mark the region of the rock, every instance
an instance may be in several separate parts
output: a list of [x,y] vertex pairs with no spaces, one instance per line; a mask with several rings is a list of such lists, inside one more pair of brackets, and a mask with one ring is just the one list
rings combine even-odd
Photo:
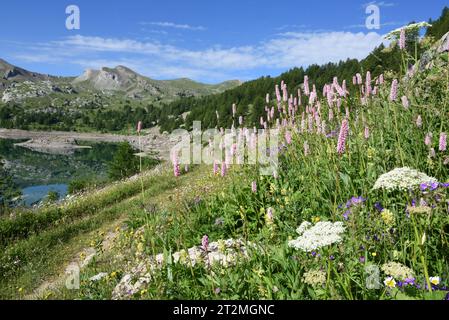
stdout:
[[430,49],[423,54],[419,62],[419,71],[421,72],[425,70],[427,70],[435,66],[436,63],[438,63],[438,59],[441,54],[445,52],[448,52],[449,46],[449,32],[448,32]]
[[438,48],[438,52],[440,53],[447,52],[449,51],[449,32],[445,34],[440,41],[440,44]]

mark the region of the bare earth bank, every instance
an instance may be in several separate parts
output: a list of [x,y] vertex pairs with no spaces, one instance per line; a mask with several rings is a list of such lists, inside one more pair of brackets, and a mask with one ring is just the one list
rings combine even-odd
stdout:
[[170,138],[169,134],[160,134],[158,128],[154,128],[144,131],[141,136],[140,141],[138,136],[95,133],[64,132],[56,131],[30,131],[14,129],[0,129],[0,139],[25,140],[27,142],[17,143],[17,145],[36,151],[40,152],[56,154],[69,154],[78,149],[87,147],[77,144],[77,142],[100,142],[117,143],[127,141],[135,148],[145,152],[151,151],[156,153],[160,159],[169,159],[170,149],[176,144],[176,140]]

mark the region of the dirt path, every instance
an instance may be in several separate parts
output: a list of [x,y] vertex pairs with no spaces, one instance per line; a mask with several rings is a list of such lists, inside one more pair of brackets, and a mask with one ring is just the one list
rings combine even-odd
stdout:
[[0,139],[25,140],[29,140],[22,143],[18,143],[18,145],[40,152],[49,153],[64,154],[72,152],[82,146],[77,145],[77,142],[102,142],[117,143],[127,141],[136,148],[145,151],[151,151],[155,152],[163,159],[169,159],[169,152],[172,146],[176,145],[176,141],[171,139],[168,134],[160,134],[157,127],[143,131],[140,142],[138,136],[132,135],[121,135],[113,134],[91,133],[68,132],[54,131],[30,131],[14,129],[0,129]]
[[[32,292],[24,297],[24,299],[31,300],[46,298],[47,293],[56,293],[67,284],[66,282],[74,267],[79,269],[81,273],[91,262],[94,258],[98,259],[109,253],[115,241],[126,226],[123,224],[128,217],[125,212],[121,217],[102,226],[100,228],[83,235],[84,243],[89,243],[89,240],[95,238],[95,236],[100,230],[104,233],[101,252],[90,246],[82,246],[75,250],[71,259],[67,261],[61,268],[59,273],[53,277],[46,279]],[[191,199],[196,195],[205,195],[213,193],[218,189],[222,182],[220,179],[214,179],[209,176],[210,170],[206,167],[202,167],[180,177],[185,180],[173,188],[152,194],[147,194],[148,198],[145,200],[149,204],[154,204],[160,210],[169,210],[176,211],[183,205],[186,200]],[[132,201],[140,197],[142,195],[137,195],[122,201],[129,204],[130,211],[137,208],[133,206]],[[172,199],[174,193],[177,195],[176,199]],[[207,178],[207,183],[204,182]]]
[[[90,263],[98,253],[96,249],[92,247],[86,247],[77,253],[74,257],[63,269],[64,271],[52,278],[45,280],[31,293],[27,295],[22,299],[27,300],[34,300],[43,299],[47,293],[60,288],[65,285],[69,277],[73,272],[73,270],[80,270],[80,271]],[[124,221],[123,217],[106,225],[97,230],[90,232],[87,238],[93,238],[95,233],[102,229],[105,232],[105,236],[102,243],[102,247],[103,251],[108,251],[111,247],[115,239],[119,236],[120,228]]]

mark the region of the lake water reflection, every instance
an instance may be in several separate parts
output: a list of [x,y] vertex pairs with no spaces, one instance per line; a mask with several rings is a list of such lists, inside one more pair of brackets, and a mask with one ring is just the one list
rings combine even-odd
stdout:
[[107,167],[119,145],[108,143],[89,143],[79,142],[80,145],[89,146],[92,148],[75,150],[72,154],[49,154],[33,151],[26,148],[13,145],[21,141],[0,139],[0,158],[6,160],[6,167],[13,176],[16,183],[22,190],[24,197],[25,204],[30,205],[43,199],[50,191],[54,191],[64,197],[67,193],[67,187],[70,181],[74,179],[95,178],[93,179],[104,180],[107,178]]

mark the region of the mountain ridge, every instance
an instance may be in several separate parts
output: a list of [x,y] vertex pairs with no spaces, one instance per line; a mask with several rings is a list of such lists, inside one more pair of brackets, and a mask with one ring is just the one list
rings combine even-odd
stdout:
[[[123,95],[128,98],[145,100],[172,101],[182,97],[206,95],[220,93],[228,89],[238,86],[243,82],[236,80],[230,80],[215,84],[206,84],[187,78],[181,78],[170,80],[157,80],[142,75],[128,67],[121,65],[112,68],[105,66],[99,69],[86,69],[81,75],[74,77],[62,77],[34,72],[14,65],[0,58],[0,92],[3,92],[2,102],[19,101],[28,98],[45,96],[55,92],[52,88],[56,88],[56,92],[60,91],[58,86],[73,87],[67,92],[101,91],[100,92],[108,91]],[[18,92],[26,92],[22,95]]]

